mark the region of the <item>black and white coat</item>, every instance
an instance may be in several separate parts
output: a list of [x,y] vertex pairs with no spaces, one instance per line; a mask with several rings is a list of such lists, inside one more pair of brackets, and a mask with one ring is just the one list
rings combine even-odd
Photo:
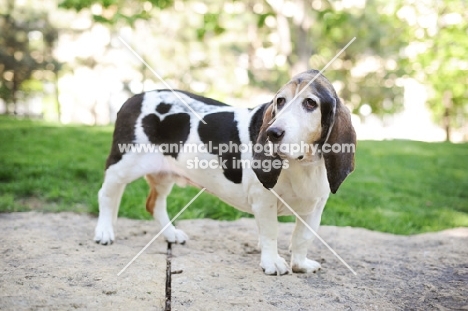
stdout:
[[[320,151],[325,144],[356,144],[355,133],[350,120],[350,113],[340,101],[330,82],[314,69],[296,76],[279,90],[272,101],[252,109],[235,108],[217,101],[182,91],[158,90],[133,96],[122,107],[117,116],[111,151],[106,163],[105,178],[99,193],[99,217],[95,233],[95,241],[104,245],[111,244],[114,239],[113,226],[116,222],[120,200],[126,185],[136,179],[145,176],[150,186],[146,207],[161,228],[170,222],[166,209],[166,199],[175,183],[190,184],[201,187],[238,209],[253,214],[258,224],[261,253],[260,265],[267,274],[286,274],[291,269],[295,272],[313,272],[320,268],[320,264],[306,257],[308,248],[315,235],[301,222],[297,220],[290,246],[292,254],[290,267],[277,253],[277,215],[291,215],[291,211],[268,189],[273,189],[314,230],[318,230],[323,209],[330,193],[335,193],[342,182],[354,168],[354,152],[329,153],[291,150],[287,152],[227,152],[220,155],[214,150],[203,152],[187,152],[183,150],[160,152],[126,152],[121,149],[122,144],[150,144],[155,145],[170,144],[217,145],[230,143],[247,145],[254,143],[276,146],[305,143],[318,145]],[[284,165],[268,170],[262,167],[234,167],[232,159],[280,161]],[[162,233],[169,242],[183,243],[188,239],[184,232],[171,225]],[[224,167],[202,169],[187,165],[197,159],[224,161]],[[203,117],[204,123],[197,117]]]

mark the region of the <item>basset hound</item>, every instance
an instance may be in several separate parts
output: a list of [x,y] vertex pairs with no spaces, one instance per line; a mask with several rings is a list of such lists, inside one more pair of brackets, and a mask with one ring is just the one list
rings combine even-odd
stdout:
[[[151,189],[145,206],[161,228],[169,224],[170,220],[166,208],[166,199],[175,183],[183,185],[187,183],[203,188],[239,210],[254,214],[258,226],[261,255],[260,265],[266,274],[285,274],[289,272],[314,272],[320,268],[320,263],[307,258],[307,250],[315,235],[300,221],[296,221],[290,244],[291,256],[290,265],[277,253],[277,215],[291,215],[291,210],[269,190],[273,189],[313,230],[318,231],[322,212],[330,193],[335,193],[348,174],[353,171],[356,137],[348,109],[343,105],[330,82],[316,70],[310,70],[294,77],[276,93],[272,101],[258,106],[252,109],[231,107],[218,101],[182,91],[160,90],[151,91],[136,95],[126,101],[117,115],[110,154],[107,160],[103,185],[99,192],[99,216],[94,241],[107,246],[114,241],[113,227],[116,221],[121,197],[127,184],[145,175]],[[183,243],[187,240],[187,234],[171,225],[162,233],[168,242]]]

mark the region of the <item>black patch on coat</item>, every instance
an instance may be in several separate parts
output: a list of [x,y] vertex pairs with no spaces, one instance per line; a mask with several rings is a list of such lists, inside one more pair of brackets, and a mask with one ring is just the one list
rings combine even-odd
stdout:
[[265,112],[265,110],[269,105],[271,103],[265,103],[255,112],[250,121],[249,128],[249,134],[250,140],[254,145],[257,141],[258,137],[263,121],[263,117]]
[[157,106],[156,111],[160,114],[165,114],[169,112],[172,106],[172,105],[164,103],[163,101],[162,103],[161,103]]
[[[282,169],[282,159],[277,155],[271,155],[264,153],[266,152],[265,147],[267,143],[267,136],[266,131],[269,125],[265,125],[262,129],[263,122],[268,122],[273,117],[265,115],[273,102],[269,103],[265,104],[257,111],[255,113],[251,120],[249,128],[250,139],[254,145],[253,150],[253,160],[257,163],[252,163],[252,169],[256,175],[260,183],[267,189],[273,188],[276,184]],[[258,144],[262,147],[259,152],[255,145]],[[272,164],[267,166],[267,163]]]
[[119,151],[118,144],[130,144],[134,142],[135,138],[135,127],[136,121],[141,113],[142,103],[144,97],[144,93],[141,94],[135,95],[127,100],[122,106],[117,115],[113,136],[113,140],[111,150],[106,162],[105,170],[114,164],[120,161],[124,153]]
[[[233,112],[219,112],[205,115],[204,119],[206,124],[199,122],[198,132],[202,142],[208,146],[210,141],[214,150],[208,150],[210,153],[218,155],[219,148],[215,148],[222,144],[230,145],[230,141],[234,145],[240,146],[241,144],[237,125],[237,121],[235,121],[235,116]],[[234,183],[238,184],[242,182],[242,167],[238,163],[241,159],[241,154],[237,147],[235,150],[230,150],[220,155],[220,163],[224,163],[226,168],[223,169],[223,173],[226,178]]]
[[[202,102],[207,105],[218,106],[230,106],[226,104],[216,100],[191,93],[186,91],[178,90],[174,90],[174,91],[182,93],[186,95],[191,98],[196,100]],[[160,89],[159,92],[167,91],[171,91],[172,90],[166,89]]]
[[[142,119],[142,126],[145,133],[148,137],[151,143],[157,145],[166,144],[168,148],[162,153],[165,155],[171,156],[176,159],[180,150],[180,145],[185,143],[190,133],[190,116],[186,113],[176,113],[178,114],[167,115],[162,122],[156,114],[149,114]],[[170,144],[174,146],[171,148]]]

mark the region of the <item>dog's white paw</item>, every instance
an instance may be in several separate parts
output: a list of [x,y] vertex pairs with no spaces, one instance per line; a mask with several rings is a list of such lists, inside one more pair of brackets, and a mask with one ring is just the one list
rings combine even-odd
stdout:
[[95,234],[94,241],[97,243],[104,245],[109,245],[113,243],[114,239],[114,234],[112,226],[98,224],[95,230]]
[[262,258],[260,265],[264,272],[269,275],[281,275],[286,274],[290,272],[290,270],[289,266],[283,258],[278,255],[275,256],[277,257],[269,258]]
[[292,271],[296,273],[314,273],[318,271],[321,267],[320,263],[317,262],[306,258],[304,261],[300,262],[294,262],[290,265],[292,265]]
[[172,243],[184,244],[188,239],[188,237],[185,233],[185,232],[179,229],[177,229],[173,226],[170,226],[165,230],[163,234],[167,242]]

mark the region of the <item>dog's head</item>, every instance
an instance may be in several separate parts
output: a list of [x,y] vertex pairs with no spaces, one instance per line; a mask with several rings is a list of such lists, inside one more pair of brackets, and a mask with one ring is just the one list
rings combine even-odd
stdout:
[[[280,160],[297,161],[306,165],[320,160],[323,155],[331,192],[335,193],[348,174],[354,170],[354,154],[356,142],[356,136],[351,121],[350,112],[341,102],[330,82],[316,70],[310,70],[296,76],[279,90],[270,104],[265,110],[262,125],[258,136],[257,143],[265,147],[261,152],[254,152],[254,159],[263,160]],[[254,170],[261,183],[267,188],[273,188],[281,172],[281,168],[268,171],[260,168]]]

